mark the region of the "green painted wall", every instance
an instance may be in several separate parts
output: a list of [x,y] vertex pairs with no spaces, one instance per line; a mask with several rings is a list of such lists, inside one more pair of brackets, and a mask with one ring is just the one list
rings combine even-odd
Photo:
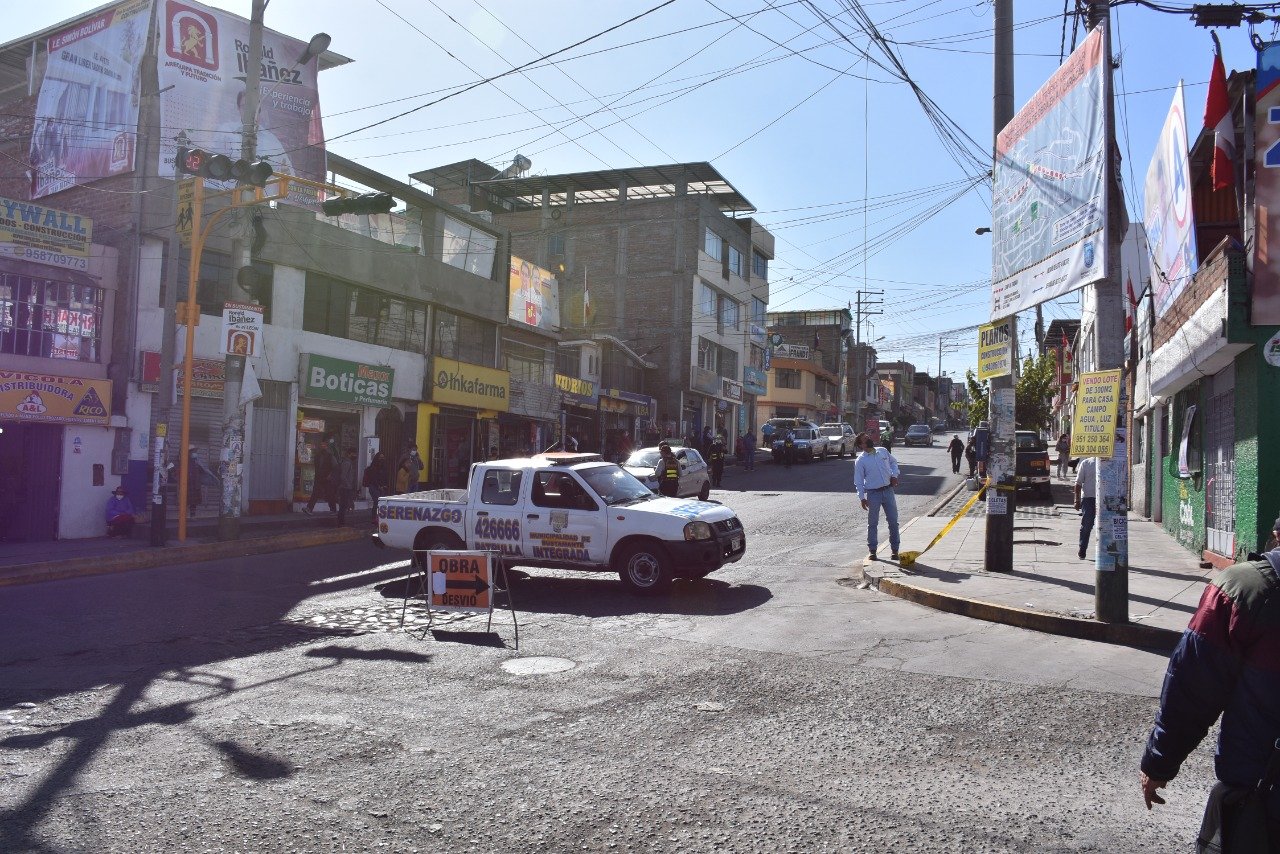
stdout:
[[1176,393],[1169,405],[1173,419],[1169,432],[1168,453],[1160,462],[1164,469],[1162,503],[1164,528],[1184,547],[1199,556],[1206,544],[1204,477],[1198,473],[1186,479],[1178,477],[1178,458],[1186,407],[1194,403],[1198,407],[1192,435],[1192,443],[1195,447],[1197,435],[1203,436],[1204,384],[1201,380]]
[[1236,431],[1234,471],[1236,495],[1236,558],[1242,561],[1248,552],[1263,548],[1280,510],[1280,368],[1268,365],[1263,358],[1261,345],[1275,332],[1274,327],[1252,328],[1232,331],[1240,334],[1235,340],[1256,340],[1256,345],[1236,357],[1235,423]]

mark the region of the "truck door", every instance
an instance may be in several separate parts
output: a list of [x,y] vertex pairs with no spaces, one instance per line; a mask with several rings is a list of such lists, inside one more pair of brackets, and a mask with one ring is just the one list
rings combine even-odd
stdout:
[[586,486],[568,470],[543,469],[534,471],[529,500],[525,507],[525,522],[524,549],[526,555],[536,559],[565,564],[601,564],[607,562],[606,518],[601,504]]
[[500,551],[504,556],[517,557],[522,554],[523,523],[520,497],[524,471],[489,468],[484,474],[477,501],[472,505],[475,509],[468,538],[473,548]]

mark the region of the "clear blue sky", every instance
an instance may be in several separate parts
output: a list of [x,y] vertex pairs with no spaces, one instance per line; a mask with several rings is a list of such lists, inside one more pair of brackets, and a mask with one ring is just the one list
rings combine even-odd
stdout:
[[[532,173],[555,173],[687,161],[710,161],[758,208],[757,218],[779,238],[771,277],[771,309],[843,307],[859,288],[884,291],[884,311],[862,335],[878,338],[883,361],[905,356],[933,374],[940,334],[986,320],[991,238],[973,232],[990,222],[988,191],[975,188],[927,220],[925,213],[957,192],[966,174],[947,154],[910,88],[875,65],[886,57],[874,47],[870,64],[861,56],[869,42],[842,0],[680,0],[556,58],[556,62],[513,75],[341,139],[340,135],[382,120],[600,32],[657,5],[662,0],[271,0],[267,26],[304,40],[319,30],[333,35],[332,49],[355,60],[321,75],[321,102],[332,150],[403,180],[412,171],[472,157],[504,167],[517,151],[533,160]],[[1188,19],[1125,4],[1112,11],[1119,141],[1131,216],[1175,85],[1183,78],[1192,138],[1198,133],[1212,58],[1211,36]],[[894,46],[910,77],[986,152],[992,139],[991,4],[982,0],[868,0],[860,5]],[[1015,0],[1016,102],[1020,107],[1058,65],[1064,33],[1061,0]],[[0,40],[8,41],[96,7],[95,3],[49,1],[6,5]],[[1256,64],[1246,29],[1220,30],[1229,73]],[[975,334],[944,337],[943,369],[955,375],[974,364]],[[1079,316],[1074,294],[1046,307],[1046,319]],[[248,16],[250,0],[215,0],[210,4]],[[1023,322],[1025,348],[1031,324]]]

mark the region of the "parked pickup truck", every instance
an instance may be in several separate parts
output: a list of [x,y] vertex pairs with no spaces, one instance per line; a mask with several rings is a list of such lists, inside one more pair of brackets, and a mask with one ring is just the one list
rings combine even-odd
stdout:
[[443,489],[380,498],[377,506],[378,530],[373,536],[376,545],[402,549],[482,549],[500,552],[508,565],[618,572],[623,584],[638,594],[659,594],[669,589],[674,578],[701,578],[724,565],[740,560],[746,549],[745,531],[733,511],[717,502],[658,496],[628,472],[594,454],[554,453],[534,457],[472,464],[468,489]]

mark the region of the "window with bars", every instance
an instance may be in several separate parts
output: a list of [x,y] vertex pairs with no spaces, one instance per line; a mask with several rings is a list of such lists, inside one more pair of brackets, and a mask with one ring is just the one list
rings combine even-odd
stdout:
[[426,304],[402,300],[371,289],[364,288],[309,270],[306,275],[303,330],[397,349],[422,353],[425,348]]
[[505,369],[510,372],[511,380],[542,384],[549,384],[546,366],[546,354],[541,349],[505,338],[502,343]]
[[494,367],[494,345],[497,327],[494,323],[468,317],[437,308],[433,346],[433,354],[454,360],[485,367]]
[[100,358],[103,290],[93,286],[13,274],[2,274],[0,278],[0,353],[77,361],[98,362]]

